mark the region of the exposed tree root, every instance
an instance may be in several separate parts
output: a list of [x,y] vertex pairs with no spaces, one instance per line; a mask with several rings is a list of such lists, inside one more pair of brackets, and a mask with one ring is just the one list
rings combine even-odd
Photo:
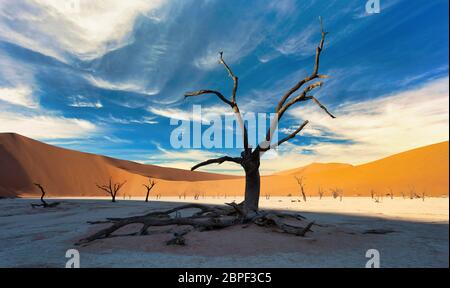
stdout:
[[53,208],[59,205],[61,203],[59,202],[55,202],[51,203],[47,203],[39,204],[32,203],[31,206],[33,208],[39,207],[48,208]]
[[[276,231],[304,237],[307,232],[312,232],[311,228],[314,222],[310,222],[305,226],[299,226],[286,223],[282,220],[288,219],[292,221],[302,221],[307,218],[300,215],[281,212],[267,211],[262,211],[250,213],[244,213],[243,204],[238,204],[234,203],[227,203],[227,206],[212,206],[197,204],[188,204],[164,211],[147,213],[146,215],[123,218],[109,218],[105,221],[87,222],[91,224],[100,224],[111,223],[112,225],[86,238],[80,240],[76,245],[87,244],[96,240],[115,237],[119,236],[113,233],[126,226],[134,224],[143,224],[139,231],[120,236],[136,236],[149,235],[149,227],[174,226],[188,226],[192,227],[181,232],[180,233],[171,228],[160,233],[174,233],[174,238],[165,243],[168,245],[185,245],[185,241],[184,236],[192,231],[204,231],[221,229],[235,225],[244,225],[243,227],[253,224],[263,227],[274,228]],[[194,209],[199,210],[186,217],[180,217],[180,211]]]

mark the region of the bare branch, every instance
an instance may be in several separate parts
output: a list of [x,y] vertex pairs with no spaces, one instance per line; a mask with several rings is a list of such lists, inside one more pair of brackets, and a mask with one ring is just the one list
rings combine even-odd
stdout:
[[97,184],[96,183],[97,188],[98,188],[106,192],[111,195],[112,195],[112,193],[110,189],[107,185],[103,185],[101,186]]
[[206,166],[212,164],[221,164],[225,162],[233,162],[237,164],[241,164],[242,162],[242,158],[238,157],[233,157],[226,156],[219,158],[215,159],[211,159],[198,164],[191,168],[191,171],[194,171],[201,167]]
[[234,106],[232,102],[225,98],[225,96],[219,92],[214,90],[198,90],[200,91],[189,92],[185,94],[185,98],[207,94],[214,94],[221,100],[225,103],[232,107]]
[[116,193],[121,189],[124,184],[126,184],[127,181],[125,179],[125,181],[119,184],[119,183],[114,184],[116,185],[116,188],[114,190]]
[[325,38],[328,33],[324,31],[322,18],[320,16],[321,30],[321,39],[317,48],[316,49],[316,53],[313,71],[311,75],[301,80],[293,86],[290,90],[285,93],[279,102],[277,106],[276,111],[277,112],[281,110],[284,104],[290,96],[303,86],[304,84],[313,80],[317,78],[326,78],[329,76],[323,75],[319,75],[318,73],[319,69],[319,65],[321,53],[323,49]]
[[149,190],[151,190],[156,184],[156,182],[150,178],[147,180],[149,180],[149,184],[143,184],[143,186],[147,188]]
[[219,63],[224,65],[228,73],[233,80],[234,84],[232,94],[231,101],[226,98],[223,94],[217,91],[213,90],[202,90],[191,92],[185,93],[185,98],[189,97],[198,96],[206,94],[214,94],[221,100],[225,103],[229,105],[233,110],[237,119],[237,121],[243,133],[243,137],[244,147],[245,151],[249,151],[248,137],[248,133],[239,108],[236,102],[236,94],[238,86],[238,78],[234,74],[231,69],[226,63],[223,58],[223,52],[218,53],[220,56]]
[[336,117],[331,113],[330,113],[326,107],[320,103],[318,99],[313,96],[308,96],[304,98],[307,100],[312,100],[322,109],[332,118],[335,119]]
[[286,137],[278,141],[278,146],[279,146],[285,142],[293,138],[305,128],[309,123],[309,121],[305,121],[301,126],[289,135]]
[[279,142],[275,145],[268,145],[268,147],[261,147],[261,145],[258,146],[254,153],[266,152],[276,147],[293,138],[305,128],[309,123],[309,121],[305,121],[302,125],[288,136],[278,141]]
[[[265,151],[270,150],[273,134],[276,130],[276,127],[285,113],[290,107],[296,103],[305,101],[312,100],[327,113],[330,117],[335,118],[335,116],[330,113],[327,108],[318,101],[315,97],[311,96],[307,96],[308,92],[312,91],[314,89],[322,86],[324,82],[317,82],[312,84],[308,86],[298,95],[289,101],[288,100],[291,96],[294,93],[298,90],[305,84],[315,79],[321,79],[328,78],[328,76],[319,74],[319,64],[320,56],[324,46],[325,38],[327,34],[324,30],[323,25],[322,18],[320,18],[321,30],[321,40],[316,50],[316,54],[313,72],[311,75],[301,80],[288,91],[281,99],[276,108],[277,116],[272,121],[269,130],[267,131],[265,144],[267,143],[268,148],[262,148],[261,144],[255,149],[255,153],[259,153],[259,151]],[[296,135],[290,136],[282,140],[281,143],[283,143],[288,140],[294,137]],[[300,132],[300,129],[296,134]]]
[[323,82],[317,82],[315,83],[310,85],[304,89],[302,93],[301,93],[297,96],[289,101],[287,104],[282,107],[278,113],[278,123],[282,117],[287,110],[295,103],[307,100],[306,97],[307,93],[311,91],[316,88],[321,87],[323,84]]
[[232,103],[236,103],[236,94],[238,86],[238,77],[235,76],[231,69],[226,63],[223,58],[223,53],[222,51],[219,53],[220,57],[219,63],[223,64],[225,67],[229,75],[233,80],[234,83],[232,93],[231,101]]
[[248,133],[240,111],[238,106],[236,102],[236,94],[238,87],[238,77],[236,77],[229,66],[228,66],[223,57],[223,53],[222,50],[219,54],[220,56],[219,63],[223,65],[227,71],[229,75],[233,80],[233,87],[231,99],[232,107],[236,117],[239,125],[243,133],[244,148],[247,152],[249,147],[248,142]]

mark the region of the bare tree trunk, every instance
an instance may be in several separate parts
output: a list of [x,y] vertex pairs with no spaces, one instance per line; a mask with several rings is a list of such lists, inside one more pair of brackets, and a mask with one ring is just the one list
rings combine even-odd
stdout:
[[302,185],[301,188],[301,192],[304,202],[308,201],[307,200],[306,195],[304,191],[304,187]]
[[116,195],[114,193],[112,196],[112,201],[113,203],[116,202],[115,197],[116,199]]
[[148,191],[146,195],[145,203],[146,202],[148,202],[149,194],[150,191]]
[[246,178],[245,194],[244,207],[247,212],[254,211],[254,212],[258,211],[258,206],[260,194],[260,176],[259,169],[253,169],[255,170],[246,171],[246,175],[245,180]]

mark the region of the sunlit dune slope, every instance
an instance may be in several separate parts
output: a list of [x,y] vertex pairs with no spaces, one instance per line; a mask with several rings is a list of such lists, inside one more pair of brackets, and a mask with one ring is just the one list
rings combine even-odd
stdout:
[[[198,172],[148,165],[65,149],[49,145],[13,133],[2,133],[0,137],[0,196],[4,197],[40,195],[32,183],[38,182],[45,186],[49,196],[67,196],[71,197],[90,196],[108,196],[96,187],[96,183],[105,185],[111,176],[117,182],[127,181],[119,196],[143,196],[146,189],[141,185],[147,182],[147,176],[156,179],[157,184],[152,192],[153,196],[157,194],[164,196],[178,196],[186,194],[186,197],[191,198],[195,195],[230,197],[242,195],[244,187],[243,177]],[[262,195],[299,197],[299,188],[294,176],[303,176],[306,194],[310,196],[317,196],[320,187],[327,197],[331,194],[331,189],[341,189],[344,196],[369,196],[372,190],[379,195],[386,195],[392,191],[395,195],[408,197],[412,194],[432,196],[448,195],[449,148],[448,141],[397,154],[377,161],[357,166],[335,163],[314,163],[310,165],[262,177],[261,190]]]

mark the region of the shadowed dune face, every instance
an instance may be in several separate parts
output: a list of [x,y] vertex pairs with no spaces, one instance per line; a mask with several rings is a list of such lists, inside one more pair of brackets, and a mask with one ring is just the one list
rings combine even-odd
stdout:
[[[235,196],[242,195],[245,185],[243,177],[198,172],[148,165],[65,149],[49,145],[12,133],[0,134],[0,196],[36,196],[40,194],[34,188],[32,182],[39,182],[45,186],[49,197],[56,196],[66,197],[107,196],[96,188],[95,183],[104,184],[112,177],[115,182],[127,181],[117,198],[127,195],[143,197],[146,191],[142,184],[147,183],[147,176],[156,179],[157,183],[152,193],[164,196],[177,196],[186,194],[187,197],[192,197],[196,194],[203,196]],[[448,174],[449,170],[448,153],[448,141],[408,151],[370,163],[358,166],[336,163],[315,163],[307,166],[262,177],[261,195],[300,197],[300,192],[295,176],[303,176],[307,196],[318,196],[319,187],[323,190],[325,196],[331,195],[331,189],[340,188],[345,196],[369,196],[372,189],[376,194],[385,196],[392,191],[396,197],[409,197],[411,193],[429,196],[437,196],[448,195]]]

